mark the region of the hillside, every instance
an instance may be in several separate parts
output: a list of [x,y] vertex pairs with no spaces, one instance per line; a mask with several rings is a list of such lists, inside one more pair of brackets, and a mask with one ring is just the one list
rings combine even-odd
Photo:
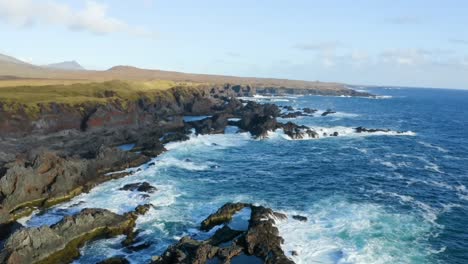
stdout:
[[148,81],[155,80],[165,80],[179,82],[190,82],[220,84],[227,83],[245,85],[250,85],[259,88],[271,87],[276,88],[282,87],[300,89],[309,89],[319,91],[339,91],[345,89],[343,84],[335,83],[315,82],[295,80],[266,78],[242,77],[201,74],[195,74],[171,71],[144,69],[128,66],[116,66],[104,71],[83,70],[77,71],[41,67],[14,60],[0,60],[0,86],[59,84],[67,84],[79,82],[118,80]]

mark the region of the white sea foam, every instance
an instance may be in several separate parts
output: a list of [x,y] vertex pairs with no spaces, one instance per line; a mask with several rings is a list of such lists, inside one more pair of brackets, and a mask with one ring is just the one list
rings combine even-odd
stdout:
[[201,171],[210,169],[210,166],[207,164],[198,164],[192,161],[188,160],[180,160],[176,158],[172,157],[165,157],[167,158],[157,160],[155,165],[159,168],[166,167],[175,167],[191,171]]
[[357,114],[344,112],[336,111],[336,113],[329,114],[325,116],[322,116],[322,114],[327,110],[321,110],[319,109],[315,114],[314,116],[325,118],[352,118],[360,116]]
[[396,198],[400,200],[403,203],[411,204],[420,210],[421,210],[426,221],[430,222],[433,226],[439,226],[436,222],[440,214],[445,212],[444,208],[440,209],[431,207],[431,206],[423,202],[417,200],[413,197],[412,196],[404,195],[392,192],[386,192],[379,190],[377,193]]
[[[431,225],[420,221],[414,216],[387,212],[384,208],[375,204],[367,203],[360,204],[334,200],[330,199],[318,202],[309,211],[298,213],[308,218],[308,222],[301,222],[290,218],[277,224],[281,235],[285,240],[283,248],[288,256],[298,264],[307,263],[410,263],[413,258],[426,258],[427,254],[431,254],[424,240],[431,234]],[[288,212],[289,217],[298,212]],[[292,256],[291,251],[295,251],[297,255]]]
[[378,95],[373,98],[378,99],[389,99],[393,98],[393,96],[387,95]]
[[461,199],[463,200],[467,200],[468,202],[468,191],[464,184],[463,186],[462,184],[460,185],[459,185],[455,187],[454,187],[457,192],[457,196]]
[[438,150],[438,151],[443,153],[447,153],[449,152],[448,150],[443,148],[439,146],[434,145],[423,141],[418,141],[418,143],[426,147]]
[[228,134],[206,135],[191,135],[189,140],[185,141],[171,142],[165,145],[166,150],[174,150],[176,149],[189,151],[194,148],[207,147],[214,150],[237,146],[238,146],[247,142],[251,139],[250,133],[236,133],[232,134]]
[[[323,138],[336,138],[332,135],[336,132],[338,133],[338,137],[356,137],[379,136],[413,136],[417,134],[412,131],[400,132],[389,130],[391,131],[382,131],[371,133],[373,132],[365,132],[357,133],[354,127],[349,127],[337,126],[335,127],[309,127],[313,130],[317,132],[319,136],[318,139]],[[274,138],[282,138],[288,140],[294,140],[285,134],[282,129],[278,129],[275,131],[271,131],[268,133],[268,137],[273,139]],[[318,138],[310,137],[306,134],[304,134],[304,138],[296,140],[309,140],[316,139]]]

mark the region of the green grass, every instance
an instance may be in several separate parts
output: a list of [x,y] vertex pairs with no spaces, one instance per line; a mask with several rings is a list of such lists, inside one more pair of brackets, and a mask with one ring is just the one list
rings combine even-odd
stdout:
[[[67,85],[61,84],[38,86],[33,84],[7,87],[0,87],[0,103],[3,103],[3,110],[9,112],[14,112],[22,108],[26,113],[31,114],[37,113],[41,107],[47,106],[51,103],[62,104],[73,106],[78,106],[86,104],[104,104],[111,101],[118,101],[124,106],[131,101],[135,101],[142,97],[146,97],[151,100],[159,96],[164,96],[164,92],[171,88],[178,87],[198,87],[199,83],[178,82],[162,80],[148,81],[123,81],[116,80],[112,81],[100,82],[76,83]],[[27,82],[35,82],[32,80],[24,81]]]

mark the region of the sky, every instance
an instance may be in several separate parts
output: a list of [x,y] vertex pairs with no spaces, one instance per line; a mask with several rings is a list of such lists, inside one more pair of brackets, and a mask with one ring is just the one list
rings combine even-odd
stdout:
[[131,65],[135,67],[199,73],[343,82],[350,84],[453,88],[468,89],[468,1],[448,0],[353,0],[322,0],[241,0],[231,1],[209,0],[136,0],[128,1],[94,0],[0,0],[0,52],[39,65],[69,60],[75,60],[88,69],[107,69],[116,65]]

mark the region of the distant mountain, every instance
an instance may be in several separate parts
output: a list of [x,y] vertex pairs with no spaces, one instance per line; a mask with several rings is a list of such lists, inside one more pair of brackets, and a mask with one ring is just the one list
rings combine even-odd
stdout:
[[28,64],[20,60],[10,56],[2,54],[0,54],[0,61],[5,62],[21,64]]
[[44,67],[53,69],[66,70],[85,70],[85,68],[81,66],[78,62],[74,61],[65,61],[63,62],[45,65]]
[[338,83],[296,80],[268,78],[246,77],[228,76],[224,75],[198,74],[150,69],[143,69],[131,66],[115,66],[107,70],[102,71],[96,70],[86,70],[75,61],[64,62],[43,66],[39,66],[26,63],[9,56],[0,55],[0,79],[13,79],[24,78],[47,79],[83,81],[129,80],[138,81],[165,80],[179,82],[210,83],[213,84],[224,84],[228,83],[232,84],[249,85],[256,88],[265,89],[272,88],[291,89],[289,88],[311,90],[311,93],[320,94],[328,93],[329,94],[347,94],[347,89],[344,84]]

